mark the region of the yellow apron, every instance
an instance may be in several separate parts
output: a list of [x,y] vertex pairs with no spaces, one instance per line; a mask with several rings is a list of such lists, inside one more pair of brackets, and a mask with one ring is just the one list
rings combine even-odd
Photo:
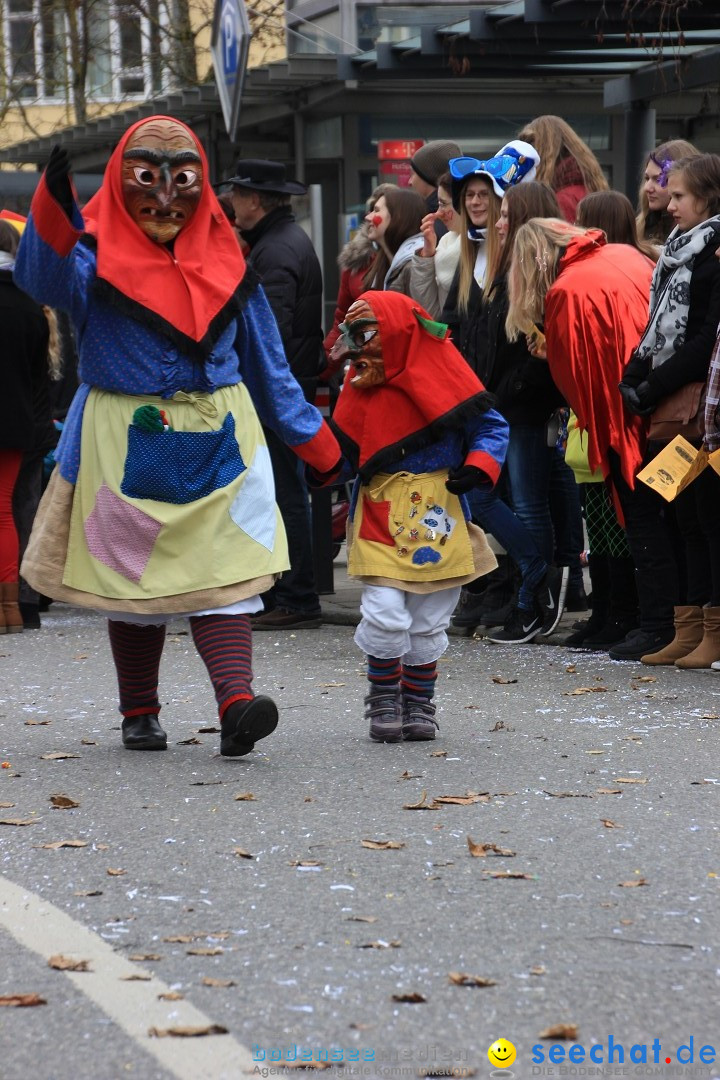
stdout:
[[351,576],[393,579],[410,582],[446,582],[460,578],[473,578],[477,575],[474,555],[460,499],[445,488],[448,470],[442,469],[427,473],[376,474],[367,485],[361,485],[353,522],[352,539],[348,554],[348,571]]

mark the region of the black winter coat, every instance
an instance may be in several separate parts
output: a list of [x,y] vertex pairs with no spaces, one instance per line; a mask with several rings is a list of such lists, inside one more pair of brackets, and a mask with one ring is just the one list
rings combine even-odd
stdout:
[[648,400],[654,405],[688,383],[703,381],[707,378],[711,356],[716,339],[720,315],[720,260],[714,255],[720,241],[718,236],[718,243],[708,244],[696,257],[690,281],[690,297],[685,342],[672,356],[656,369],[650,371],[648,358],[640,360],[634,354],[626,366],[622,381],[635,387],[645,380],[650,384],[652,395]]
[[3,392],[3,418],[0,427],[0,448],[26,451],[49,448],[54,442],[49,400],[48,351],[48,324],[41,307],[14,284],[11,269],[0,269],[0,335],[2,339],[2,360],[0,368]]
[[461,313],[458,308],[459,268],[455,274],[439,320],[449,325],[452,340],[473,370],[480,376],[480,368],[487,354],[487,322],[483,317],[484,303],[481,290],[476,281],[472,281],[466,314]]
[[314,400],[318,372],[324,364],[322,318],[322,276],[320,264],[309,237],[297,223],[289,207],[277,207],[269,212],[251,229],[242,231],[241,235],[251,248],[248,263],[258,275],[277,322],[290,368],[303,389],[307,400]]
[[552,414],[564,401],[553,381],[547,361],[533,357],[528,351],[524,337],[510,343],[504,331],[509,302],[506,278],[500,278],[495,281],[483,314],[487,329],[480,337],[485,339],[487,350],[485,357],[479,359],[478,375],[495,398],[497,409],[511,425],[544,426]]

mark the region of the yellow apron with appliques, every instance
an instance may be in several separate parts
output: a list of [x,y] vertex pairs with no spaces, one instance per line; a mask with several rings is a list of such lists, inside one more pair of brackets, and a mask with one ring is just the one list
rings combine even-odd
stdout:
[[378,474],[360,488],[352,528],[352,541],[348,553],[348,573],[354,577],[391,579],[406,582],[445,582],[461,578],[470,580],[478,575],[475,557],[460,499],[446,489],[447,468],[420,474],[412,473]]

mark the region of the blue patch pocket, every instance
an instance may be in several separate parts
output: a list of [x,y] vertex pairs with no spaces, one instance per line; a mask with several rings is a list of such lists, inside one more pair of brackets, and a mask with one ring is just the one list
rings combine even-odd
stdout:
[[200,499],[229,484],[246,468],[235,437],[235,424],[233,415],[228,413],[220,430],[205,432],[190,432],[174,431],[150,432],[134,425],[128,427],[128,449],[125,463],[121,492],[129,498],[147,499],[176,504],[184,504]]

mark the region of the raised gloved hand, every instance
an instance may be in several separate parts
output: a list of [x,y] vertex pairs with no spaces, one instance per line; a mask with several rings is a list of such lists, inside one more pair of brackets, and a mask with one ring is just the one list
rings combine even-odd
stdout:
[[485,472],[473,465],[466,464],[450,470],[445,485],[448,491],[457,495],[466,493],[472,489],[487,484],[491,484],[491,480]]
[[67,151],[56,144],[52,149],[48,163],[45,170],[45,182],[49,192],[58,203],[68,218],[71,219],[73,207],[73,196],[69,177],[71,165]]
[[651,392],[651,388],[647,382],[643,382],[638,387],[634,387],[622,382],[618,386],[625,405],[628,410],[635,415],[643,417],[651,415],[655,411],[656,405],[650,403],[648,399]]

